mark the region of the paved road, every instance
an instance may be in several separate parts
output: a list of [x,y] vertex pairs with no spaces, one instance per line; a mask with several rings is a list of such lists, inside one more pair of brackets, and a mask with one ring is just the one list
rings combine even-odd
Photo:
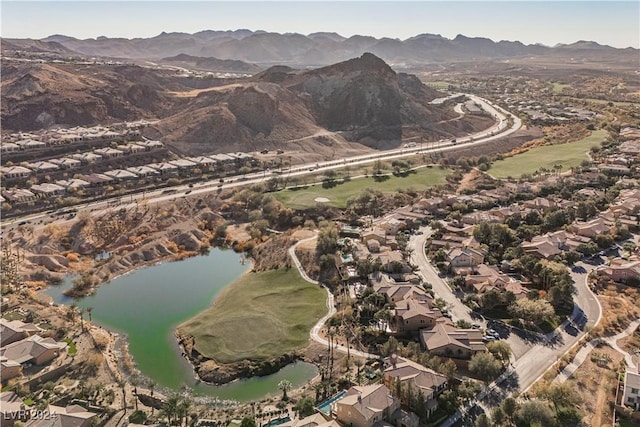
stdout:
[[546,335],[545,341],[537,344],[522,357],[515,362],[514,366],[518,381],[518,388],[523,392],[528,390],[537,380],[541,378],[548,369],[567,352],[572,349],[587,332],[587,327],[592,327],[598,324],[602,315],[601,307],[598,301],[589,288],[587,282],[588,274],[596,267],[583,263],[577,263],[571,273],[577,291],[574,297],[574,309],[571,317],[552,333]]
[[[223,189],[249,185],[263,182],[273,177],[286,175],[290,177],[307,175],[312,173],[370,163],[377,160],[391,160],[426,153],[444,152],[458,149],[459,145],[470,146],[479,145],[496,140],[513,133],[520,129],[522,125],[521,120],[500,107],[474,95],[467,95],[496,118],[497,122],[488,129],[466,137],[458,139],[456,145],[448,141],[427,143],[427,149],[423,149],[422,143],[415,147],[406,147],[329,161],[297,165],[282,171],[267,171],[226,178],[223,183],[216,179],[191,186],[183,185],[164,189],[141,192],[136,194],[113,198],[91,203],[84,203],[63,209],[77,208],[78,212],[89,211],[93,215],[99,215],[114,209],[132,209],[139,203],[144,201],[150,204],[174,200],[189,196],[202,195]],[[61,218],[49,212],[44,212],[10,219],[0,222],[2,229],[7,230],[18,227],[21,222],[33,223],[37,221],[62,223],[66,222],[66,218]],[[508,116],[513,118],[512,126],[507,128]]]
[[[300,274],[307,282],[322,286],[325,290],[327,294],[326,304],[329,311],[314,325],[310,332],[311,339],[325,346],[329,347],[329,342],[319,335],[327,320],[333,316],[336,312],[333,295],[327,287],[317,281],[310,278],[305,271],[295,253],[297,246],[303,243],[317,239],[317,233],[313,236],[300,240],[289,248],[288,252]],[[346,354],[348,352],[352,355],[368,358],[377,358],[380,356],[373,354],[353,349],[347,349],[346,346],[335,344],[334,349]]]
[[463,319],[472,322],[476,322],[471,319],[471,310],[460,301],[455,295],[447,283],[439,276],[435,267],[430,263],[425,254],[425,245],[428,238],[433,234],[433,230],[429,227],[424,227],[419,229],[423,234],[412,235],[408,243],[408,247],[412,250],[411,259],[411,263],[418,266],[420,274],[424,281],[431,284],[436,297],[442,298],[447,303],[454,320]]

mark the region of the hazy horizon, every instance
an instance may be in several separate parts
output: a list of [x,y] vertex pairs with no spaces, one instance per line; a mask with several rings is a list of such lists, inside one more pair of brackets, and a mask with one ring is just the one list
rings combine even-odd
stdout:
[[180,1],[114,1],[108,2],[87,0],[79,2],[55,1],[2,1],[2,37],[40,39],[57,34],[83,39],[100,37],[139,38],[153,37],[163,32],[176,32],[193,33],[206,30],[227,30],[248,29],[255,31],[308,34],[316,32],[335,32],[345,37],[356,35],[405,39],[424,33],[439,34],[451,40],[460,34],[470,37],[485,37],[496,41],[505,40],[551,46],[585,40],[620,48],[632,47],[640,49],[640,3],[633,1],[543,1],[535,2],[513,1],[417,2],[349,1],[328,2],[306,1],[276,2],[268,1],[202,2]]

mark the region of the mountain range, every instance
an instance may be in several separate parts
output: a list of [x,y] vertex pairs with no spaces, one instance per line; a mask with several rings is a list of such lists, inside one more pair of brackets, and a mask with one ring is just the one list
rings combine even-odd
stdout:
[[619,49],[589,41],[582,41],[550,47],[536,44],[526,45],[518,41],[503,41],[495,42],[487,38],[457,36],[452,40],[437,34],[421,34],[404,40],[355,35],[347,38],[335,33],[321,32],[304,35],[296,33],[277,33],[242,29],[233,31],[203,31],[192,34],[184,33],[162,33],[154,37],[129,39],[101,37],[83,40],[63,35],[53,35],[41,40],[19,39],[3,39],[3,43],[16,47],[25,46],[33,47],[37,41],[42,49],[48,45],[58,50],[63,48],[83,55],[135,59],[161,59],[180,55],[225,60],[236,60],[263,65],[284,64],[294,66],[320,66],[340,62],[370,52],[393,65],[415,65],[447,62],[513,58],[525,56],[552,56],[577,60],[605,61],[630,58],[634,55],[637,62],[638,48]]

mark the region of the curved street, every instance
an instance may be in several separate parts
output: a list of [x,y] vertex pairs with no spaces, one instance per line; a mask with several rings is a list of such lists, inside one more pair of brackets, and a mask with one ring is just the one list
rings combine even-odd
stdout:
[[[313,327],[310,332],[310,338],[320,344],[329,347],[329,342],[319,335],[327,320],[333,316],[336,312],[333,295],[327,287],[317,281],[310,278],[305,271],[295,253],[297,246],[303,243],[317,239],[317,231],[313,236],[301,240],[297,242],[289,248],[288,253],[303,279],[310,283],[318,285],[323,287],[327,294],[327,298],[326,302],[328,311]],[[357,350],[351,348],[349,349],[343,345],[335,344],[334,348],[341,352],[366,358],[378,358],[378,355],[373,354]]]

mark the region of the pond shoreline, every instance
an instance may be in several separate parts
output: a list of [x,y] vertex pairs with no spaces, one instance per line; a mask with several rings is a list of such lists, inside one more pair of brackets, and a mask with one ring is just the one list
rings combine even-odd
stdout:
[[[256,364],[251,363],[220,365],[226,373],[221,379],[211,381],[211,377],[199,374],[198,364],[194,359],[189,357],[184,345],[177,334],[176,330],[181,321],[172,324],[167,338],[170,342],[176,358],[183,359],[190,369],[189,375],[195,383],[193,388],[211,386],[211,391],[204,390],[205,394],[216,393],[214,387],[228,384],[239,383],[244,380],[271,375],[296,362],[304,360],[304,357],[297,353],[287,354],[282,357]],[[140,371],[137,361],[130,350],[130,336],[120,328],[112,325],[105,325],[103,321],[98,321],[103,329],[114,333],[114,340],[120,341],[119,349],[122,354],[118,359],[128,359],[132,361],[132,367],[126,367],[118,360],[118,371],[126,377],[137,377],[150,378],[157,382],[154,378]],[[105,284],[125,276],[129,276],[148,267],[155,267],[165,264],[171,264],[176,261],[167,256],[163,259],[137,265],[97,285],[95,290]],[[252,270],[248,269],[225,286],[209,301],[209,305],[214,304],[216,299],[233,287],[233,283]],[[227,399],[216,396],[201,396],[211,403],[222,404],[247,400],[241,397],[237,399]],[[305,379],[298,387],[304,386],[309,379],[307,373]],[[261,397],[254,397],[249,400],[259,399],[275,392],[274,390]],[[188,320],[191,316],[199,314],[199,310],[182,320]],[[161,386],[167,390],[177,390],[177,388]],[[304,367],[302,371],[309,372],[310,367]],[[70,301],[74,298],[64,296]],[[193,257],[181,259],[187,261]],[[193,393],[197,396],[201,394],[197,392]],[[123,356],[126,351],[127,356]]]

